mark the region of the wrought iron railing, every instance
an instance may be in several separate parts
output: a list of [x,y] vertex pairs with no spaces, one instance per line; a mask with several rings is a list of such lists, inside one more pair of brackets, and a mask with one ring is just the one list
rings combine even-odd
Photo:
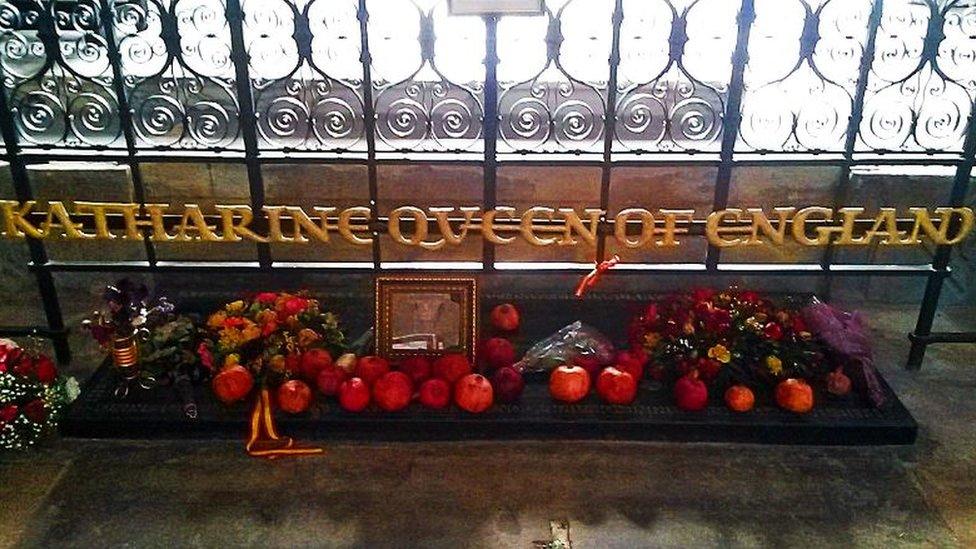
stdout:
[[[33,195],[26,168],[30,163],[95,158],[128,164],[136,201],[147,200],[140,167],[143,162],[230,161],[246,164],[252,206],[259,209],[266,202],[262,166],[269,163],[353,163],[367,166],[369,198],[380,223],[377,166],[387,162],[477,163],[483,171],[483,203],[488,209],[498,203],[497,170],[506,163],[595,166],[601,170],[600,207],[609,206],[613,168],[624,166],[704,165],[717,167],[712,206],[727,206],[734,167],[749,165],[838,165],[835,201],[844,204],[851,190],[851,170],[860,165],[942,165],[956,169],[948,205],[964,203],[976,152],[976,124],[971,123],[976,87],[976,2],[961,0],[547,0],[544,16],[456,17],[449,15],[446,0],[1,0],[0,5],[0,128],[18,199],[27,201]],[[829,247],[818,265],[726,265],[717,248],[710,248],[701,265],[639,265],[639,273],[925,276],[928,280],[908,364],[918,367],[928,342],[976,339],[974,334],[933,334],[932,323],[951,257],[949,248],[937,249],[930,265],[835,265],[835,250]],[[279,268],[267,244],[258,244],[257,261],[249,266],[158,262],[152,241],[146,240],[146,262],[51,262],[42,242],[29,240],[31,266],[37,276],[48,324],[41,332],[52,337],[61,360],[69,359],[64,323],[52,273],[60,271],[207,271],[227,268],[266,271]],[[497,267],[494,247],[486,241],[478,268],[489,272]],[[371,261],[362,270],[382,270],[380,239],[374,239]],[[596,258],[604,258],[611,221],[603,220]],[[33,331],[29,327],[5,329],[7,335]]]

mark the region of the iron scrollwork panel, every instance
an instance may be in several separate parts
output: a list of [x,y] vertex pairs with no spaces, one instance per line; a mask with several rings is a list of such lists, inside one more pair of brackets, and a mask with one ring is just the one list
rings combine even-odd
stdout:
[[243,149],[239,120],[240,111],[235,89],[235,73],[225,1],[221,0],[112,0],[111,5],[115,37],[120,54],[124,86],[131,109],[136,146],[140,148],[176,149],[239,150]]
[[498,152],[558,152],[595,153],[602,152],[608,81],[610,72],[608,61],[611,49],[613,0],[546,0],[543,15],[530,17],[512,16],[502,18],[498,24],[499,136]]
[[481,18],[449,16],[447,0],[368,0],[367,6],[369,13],[368,37],[372,62],[371,73],[376,123],[377,151],[483,151],[485,25]]
[[840,152],[844,150],[848,125],[866,41],[872,1],[868,0],[755,0],[756,16],[750,34],[740,130],[735,150],[748,151],[817,151]]
[[961,151],[967,124],[976,92],[976,4],[969,0],[885,0],[876,42],[876,50],[869,77],[862,121],[856,145],[858,151],[893,151],[914,152]]
[[732,56],[736,40],[736,19],[741,2],[730,0],[624,0],[620,42],[621,61],[618,70],[618,100],[615,109],[615,138],[612,149],[616,152],[715,152],[721,149],[722,129],[732,69]]
[[365,151],[364,128],[364,112],[362,100],[363,72],[360,60],[361,40],[356,0],[245,0],[242,5],[244,13],[244,35],[249,61],[251,84],[256,106],[260,148],[274,150]]
[[118,113],[118,102],[112,88],[113,80],[106,41],[102,33],[100,8],[97,0],[5,0],[0,3],[0,61],[3,72],[3,92],[7,94],[18,137],[24,147],[44,146],[73,148],[124,147]]

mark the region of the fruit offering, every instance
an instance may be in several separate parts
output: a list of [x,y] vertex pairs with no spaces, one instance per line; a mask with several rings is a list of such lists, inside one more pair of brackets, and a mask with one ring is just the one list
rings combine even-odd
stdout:
[[588,394],[590,387],[590,377],[586,370],[578,366],[570,365],[562,365],[553,370],[550,376],[549,383],[549,390],[552,397],[557,400],[566,403],[573,403],[581,400]]
[[459,380],[455,386],[454,391],[455,403],[462,409],[471,413],[479,413],[488,409],[493,404],[493,389],[491,383],[483,376],[479,374],[468,374]]

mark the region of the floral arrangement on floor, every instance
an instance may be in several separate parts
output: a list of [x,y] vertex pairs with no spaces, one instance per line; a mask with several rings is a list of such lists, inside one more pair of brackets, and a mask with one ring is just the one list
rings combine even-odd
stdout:
[[22,450],[32,447],[44,436],[55,432],[64,407],[75,399],[80,391],[76,379],[60,375],[53,361],[46,355],[20,347],[10,340],[0,340],[0,449]]
[[321,309],[319,302],[303,293],[287,293],[263,292],[249,298],[231,302],[208,317],[204,328],[206,336],[197,349],[203,365],[214,372],[213,387],[216,395],[227,404],[245,398],[254,387],[278,387],[286,384],[301,394],[311,396],[311,391],[306,382],[314,383],[318,371],[332,363],[332,356],[337,357],[344,347],[345,339],[336,315]]
[[[724,291],[702,289],[668,295],[647,305],[642,313],[632,320],[629,330],[630,345],[647,353],[650,359],[648,369],[650,376],[674,388],[677,405],[688,410],[705,406],[708,393],[724,394],[727,405],[734,410],[751,408],[757,396],[772,396],[780,406],[792,411],[805,412],[813,407],[813,386],[822,386],[839,395],[850,391],[850,379],[844,380],[829,346],[809,329],[801,306],[779,306],[757,292],[731,288]],[[684,395],[692,395],[690,402],[682,403]]]

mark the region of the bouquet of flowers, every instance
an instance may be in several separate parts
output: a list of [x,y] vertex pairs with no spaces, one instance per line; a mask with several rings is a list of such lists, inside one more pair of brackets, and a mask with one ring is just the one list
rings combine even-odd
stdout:
[[64,407],[76,398],[79,393],[78,384],[74,378],[60,376],[54,363],[48,356],[21,348],[10,340],[0,340],[0,449],[25,449],[34,445],[45,435],[55,431]]
[[[208,317],[205,328],[207,336],[197,350],[204,366],[214,371],[214,390],[223,402],[232,402],[244,398],[255,385],[266,387],[279,385],[292,378],[304,377],[314,382],[314,376],[324,362],[331,363],[331,356],[338,356],[344,345],[344,337],[335,314],[321,310],[319,302],[303,294],[264,292],[253,297],[232,302]],[[302,368],[315,371],[304,373]]]
[[629,331],[630,343],[647,351],[652,360],[649,372],[655,379],[670,383],[694,370],[702,381],[716,389],[723,389],[731,385],[745,385],[755,389],[769,389],[788,378],[809,380],[822,378],[831,369],[824,344],[810,332],[799,309],[779,306],[755,292],[731,288],[721,292],[703,289],[669,295],[647,305],[642,314],[633,319]]

